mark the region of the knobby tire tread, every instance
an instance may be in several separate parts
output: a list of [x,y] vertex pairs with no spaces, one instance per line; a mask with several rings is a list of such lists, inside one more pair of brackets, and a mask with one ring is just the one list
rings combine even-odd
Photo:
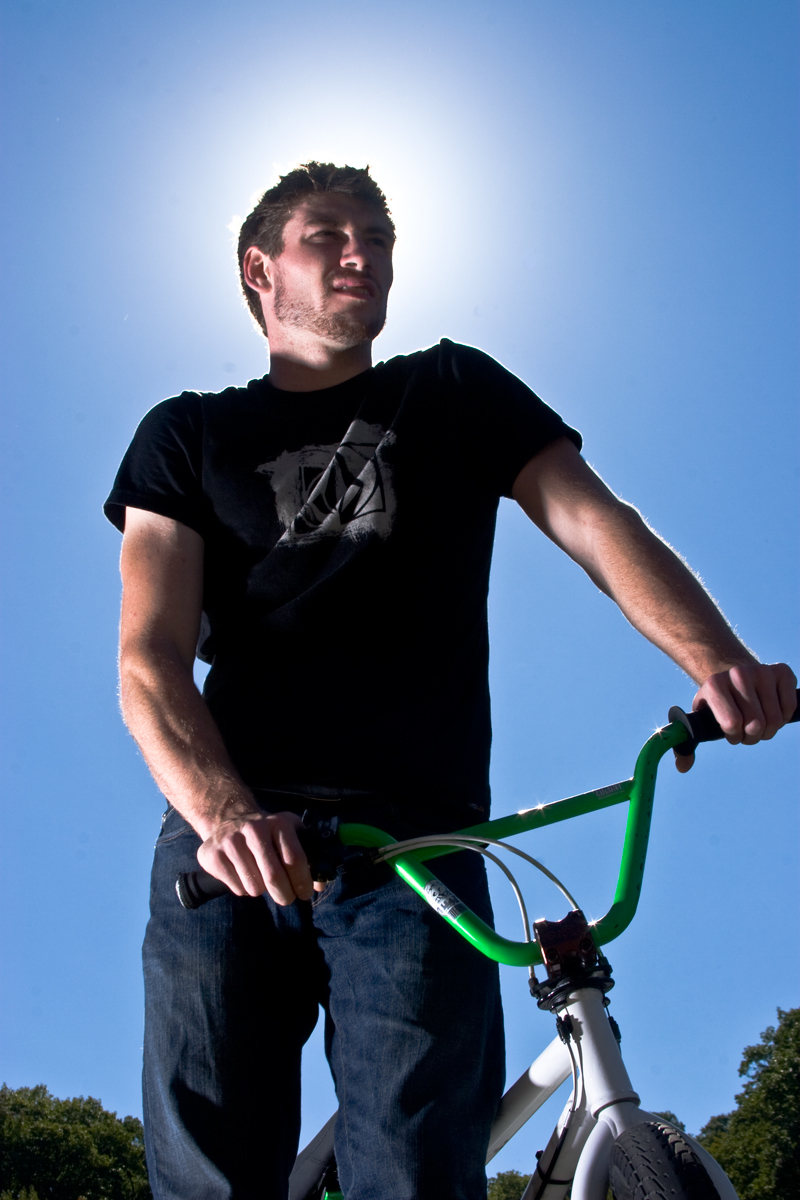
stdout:
[[614,1143],[609,1168],[611,1189],[615,1200],[720,1200],[718,1191],[692,1148],[679,1131],[664,1122],[647,1122],[635,1126],[623,1133]]

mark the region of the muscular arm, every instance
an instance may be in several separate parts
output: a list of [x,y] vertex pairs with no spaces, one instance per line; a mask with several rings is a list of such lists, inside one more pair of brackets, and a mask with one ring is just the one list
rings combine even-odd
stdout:
[[[536,525],[586,571],[595,584],[615,601],[631,624],[681,666],[700,686],[693,707],[710,706],[729,741],[749,744],[771,737],[794,712],[796,680],[786,664],[762,665],[737,637],[708,593],[682,560],[649,528],[635,509],[617,498],[580,456],[573,444],[563,437],[534,458],[522,469],[513,486],[513,496]],[[692,764],[689,758],[677,762],[684,771]]]
[[232,765],[217,728],[195,685],[192,672],[202,604],[203,542],[198,533],[171,519],[128,508],[121,560],[123,591],[120,643],[121,704],[123,715],[161,791],[204,839],[197,856],[201,864],[240,895],[268,892],[280,903],[291,903],[297,895],[307,900],[313,891],[307,863],[295,831],[300,820],[290,812],[266,817]]

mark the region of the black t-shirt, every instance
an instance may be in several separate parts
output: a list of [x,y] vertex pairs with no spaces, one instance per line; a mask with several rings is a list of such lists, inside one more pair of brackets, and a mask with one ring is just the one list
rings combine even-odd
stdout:
[[455,822],[472,823],[488,813],[491,728],[488,687],[487,591],[497,506],[528,459],[565,434],[580,448],[580,437],[513,375],[476,349],[444,341],[436,347],[380,364],[343,384],[315,392],[284,392],[262,379],[215,394],[186,392],[157,406],[144,417],[121,466],[104,511],[121,530],[126,505],[168,516],[199,532],[205,543],[203,635],[197,652],[212,664],[203,693],[236,766],[252,788],[343,788],[453,813]]

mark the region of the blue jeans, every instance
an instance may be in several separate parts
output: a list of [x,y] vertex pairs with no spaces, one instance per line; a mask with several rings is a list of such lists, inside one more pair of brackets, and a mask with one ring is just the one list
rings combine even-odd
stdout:
[[[315,1025],[320,1003],[326,1012],[326,1049],[340,1105],[334,1146],[346,1200],[482,1200],[486,1194],[484,1164],[491,1123],[502,1092],[504,1054],[497,968],[472,948],[386,867],[339,878],[314,900],[281,907],[267,898],[220,898],[191,913],[181,909],[173,888],[178,872],[195,869],[199,838],[175,810],[167,811],[156,848],[151,891],[151,914],[143,950],[146,999],[144,1109],[148,1167],[155,1200],[284,1200],[299,1138],[300,1053]],[[492,919],[483,865],[478,855],[464,852],[436,861],[437,874],[484,919]],[[381,814],[395,837],[411,833]]]

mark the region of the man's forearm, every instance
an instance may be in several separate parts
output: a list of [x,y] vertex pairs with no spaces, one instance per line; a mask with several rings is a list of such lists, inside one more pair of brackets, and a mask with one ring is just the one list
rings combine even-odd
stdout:
[[149,647],[146,652],[123,651],[121,658],[121,694],[123,715],[160,789],[177,810],[189,821],[204,842],[198,851],[199,864],[227,884],[238,895],[259,895],[267,890],[279,904],[291,904],[297,896],[308,901],[314,889],[306,858],[297,837],[298,817],[291,813],[264,814],[231,762],[218,729],[179,654],[166,647]]
[[578,560],[596,584],[615,601],[632,625],[667,654],[699,684],[712,675],[736,665],[752,664],[759,661],[736,635],[707,591],[678,555],[651,530],[632,507],[620,504],[594,513],[585,540],[585,551]]
[[252,795],[231,762],[217,727],[194,683],[192,676],[177,654],[168,647],[153,645],[146,648],[123,648],[120,667],[122,712],[127,725],[140,748],[157,784],[167,799],[192,825],[204,840],[225,820],[259,811]]
[[617,498],[566,439],[561,439],[535,457],[523,468],[514,484],[513,495],[534,522],[588,573],[597,586],[613,599],[633,626],[671,657],[698,683],[718,672],[736,665],[755,664],[757,660],[736,636],[709,594],[681,559],[646,524],[635,509]]

